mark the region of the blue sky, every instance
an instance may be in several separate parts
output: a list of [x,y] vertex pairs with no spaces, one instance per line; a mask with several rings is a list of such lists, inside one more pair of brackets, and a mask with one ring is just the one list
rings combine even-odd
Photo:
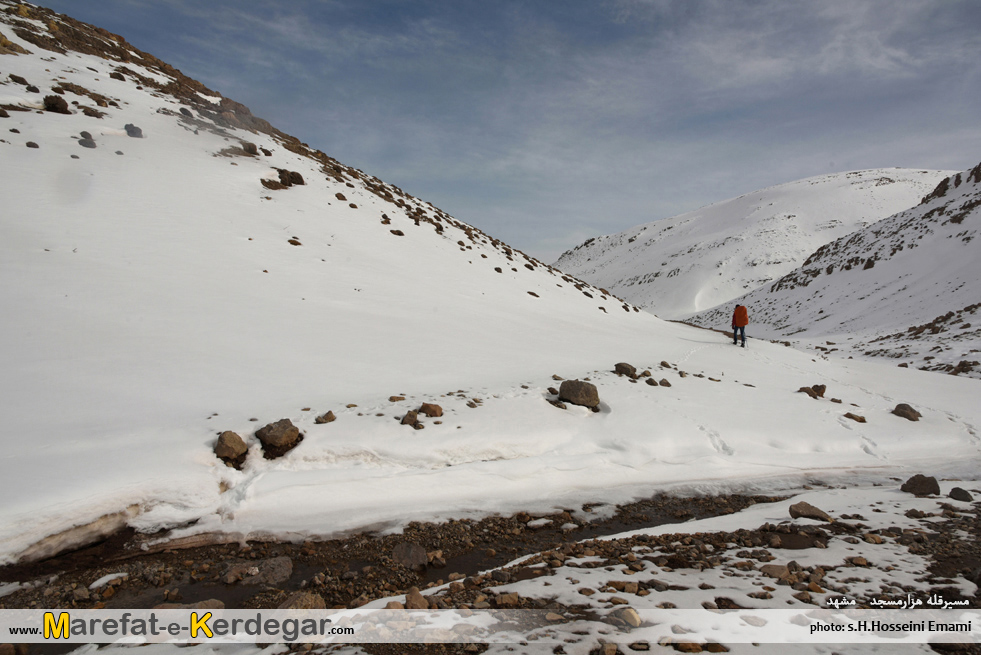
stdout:
[[968,169],[981,161],[981,3],[971,0],[800,0],[207,0],[52,0],[40,3],[116,33],[329,155],[394,184],[548,263],[584,239],[679,213],[768,186],[823,173],[877,167]]

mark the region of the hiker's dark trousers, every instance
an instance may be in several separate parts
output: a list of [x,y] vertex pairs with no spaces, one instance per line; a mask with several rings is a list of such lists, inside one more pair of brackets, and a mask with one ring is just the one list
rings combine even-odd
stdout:
[[745,326],[735,327],[734,325],[733,330],[733,334],[734,344],[738,343],[737,335],[741,334],[742,339],[742,343],[745,344],[746,340],[745,331]]

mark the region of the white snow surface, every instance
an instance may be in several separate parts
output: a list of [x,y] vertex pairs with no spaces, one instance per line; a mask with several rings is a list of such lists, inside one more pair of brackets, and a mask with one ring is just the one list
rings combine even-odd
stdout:
[[920,204],[825,245],[812,254],[801,266],[769,285],[688,319],[702,326],[728,329],[734,305],[743,304],[751,310],[749,333],[775,339],[788,339],[794,344],[837,356],[879,357],[907,366],[981,377],[981,255],[981,163],[973,169],[951,175]]
[[[103,118],[12,109],[0,122],[0,177],[4,184],[0,229],[0,395],[3,400],[0,563],[14,561],[39,540],[112,514],[147,532],[174,527],[173,536],[213,532],[304,539],[370,527],[395,530],[409,521],[623,501],[668,488],[698,492],[778,488],[812,474],[865,481],[906,471],[940,474],[976,470],[981,446],[976,381],[856,361],[826,361],[768,342],[739,350],[715,333],[665,322],[541,264],[401,191],[351,168],[329,176],[321,163],[284,147],[282,138],[228,126],[220,129],[197,107],[183,118],[176,98],[108,76],[118,63],[92,55],[44,51],[3,28],[3,35],[34,54],[3,56],[0,98],[26,96],[30,107],[66,79],[116,101]],[[306,434],[302,444],[278,460],[263,460],[253,434],[256,428],[287,416]],[[548,403],[555,376],[593,379],[603,401],[597,414],[571,404],[564,412]],[[239,432],[253,448],[242,472],[227,467],[211,453],[218,432]],[[440,403],[445,413],[418,432],[395,421],[424,401]],[[273,167],[300,172],[307,184],[273,191],[259,184]],[[610,372],[616,362],[628,361],[673,385],[653,387]],[[819,382],[845,404],[813,400],[795,390]],[[271,151],[271,156],[217,155],[244,140]],[[924,416],[916,424],[888,413],[897,402],[911,402]],[[34,95],[5,76],[19,74],[42,90]],[[79,147],[80,132],[90,131],[98,148]],[[318,426],[313,418],[331,409],[338,418]],[[125,124],[140,126],[144,139],[126,137]],[[866,425],[842,417],[848,410],[868,416]],[[64,98],[93,106],[89,98],[66,92]],[[379,196],[398,196],[401,207]]]
[[820,246],[914,205],[952,171],[940,171],[891,168],[827,174],[766,188],[674,217],[637,226],[616,234],[596,237],[563,254],[554,265],[564,271],[610,291],[665,319],[678,319],[715,306],[760,287],[792,271]]

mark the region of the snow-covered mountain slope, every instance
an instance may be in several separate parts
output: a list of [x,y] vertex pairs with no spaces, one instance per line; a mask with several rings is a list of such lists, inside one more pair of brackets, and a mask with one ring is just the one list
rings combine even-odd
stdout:
[[[401,190],[312,149],[114,35],[33,6],[0,0],[0,178],[4,185],[0,221],[0,395],[3,405],[0,458],[0,563],[85,539],[125,522],[145,531],[179,527],[184,536],[203,532],[306,538],[372,526],[392,528],[409,521],[636,497],[659,486],[709,490],[729,485],[775,486],[806,471],[868,478],[927,463],[935,470],[977,465],[980,416],[973,381],[929,375],[861,362],[823,362],[774,344],[736,353],[717,334],[661,320],[542,264]],[[592,378],[599,388],[601,412],[552,406],[553,375]],[[302,443],[280,459],[262,459],[255,428],[286,417],[305,434]],[[251,448],[242,470],[227,467],[211,452],[219,431],[237,431]],[[841,408],[794,392],[817,382],[870,416],[867,425],[843,418]],[[673,384],[652,386],[612,375],[610,368],[626,359]],[[423,400],[441,404],[444,417],[422,419],[423,431],[399,422]],[[888,413],[899,399],[913,404],[924,416],[917,424]],[[335,422],[314,421],[331,409]]]
[[694,316],[691,321],[701,325],[727,328],[734,303],[749,306],[754,331],[764,336],[792,339],[825,352],[897,359],[904,365],[981,377],[981,247],[981,163],[973,169],[945,178],[919,205],[820,247],[799,267],[774,283],[724,305]]
[[825,175],[767,188],[671,218],[640,225],[617,234],[593,238],[562,255],[554,265],[560,269],[610,291],[664,318],[677,319],[714,306],[773,281],[794,269],[821,245],[910,207],[951,172],[902,169],[879,169]]
[[[193,450],[220,419],[201,425],[209,415],[266,416],[332,398],[347,403],[366,394],[392,395],[402,389],[448,390],[481,380],[510,379],[516,370],[554,366],[556,359],[583,364],[594,354],[582,345],[612,354],[624,334],[643,334],[652,324],[642,312],[560,273],[403,191],[313,150],[118,37],[39,8],[0,1],[0,31],[7,45],[0,59],[0,176],[4,187],[0,242],[0,384],[4,405],[4,456],[26,470],[45,470],[44,482],[3,476],[5,529],[32,515],[42,525],[45,506],[66,497],[83,507],[111,486],[172,488],[172,478],[139,468],[148,461],[161,461],[178,468],[199,465]],[[305,184],[281,185],[281,171],[298,173]],[[102,460],[97,471],[78,471],[80,461]],[[128,136],[126,125],[140,129],[142,138]]]

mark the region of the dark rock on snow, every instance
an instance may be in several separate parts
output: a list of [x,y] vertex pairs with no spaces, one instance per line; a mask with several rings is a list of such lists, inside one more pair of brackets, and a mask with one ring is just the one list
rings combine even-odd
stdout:
[[43,100],[45,109],[47,111],[64,114],[71,114],[67,101],[61,95],[48,95],[50,96],[45,96]]
[[417,412],[431,418],[441,417],[444,413],[440,405],[428,403],[423,403]]
[[892,410],[892,414],[905,418],[911,421],[917,421],[923,415],[909,405],[904,403],[900,403]]
[[241,436],[232,431],[225,431],[219,437],[214,448],[214,452],[217,457],[225,461],[235,460],[247,453],[248,448]]
[[798,393],[804,393],[813,399],[818,399],[817,393],[810,387],[802,387],[798,389]]
[[142,129],[132,124],[127,124],[123,127],[126,130],[127,136],[134,138],[144,138]]
[[790,506],[789,511],[792,518],[807,518],[816,520],[832,522],[833,520],[826,512],[806,502],[802,501]]
[[637,375],[635,367],[627,363],[616,363],[615,367],[614,372],[619,376],[625,375],[632,378],[636,379]]
[[255,435],[262,444],[264,448],[287,448],[295,444],[300,436],[298,428],[292,424],[290,419],[284,418],[279,421],[268,424],[256,431]]
[[578,380],[564,380],[560,386],[559,393],[559,400],[590,408],[597,408],[600,402],[597,387],[590,383]]
[[916,474],[907,480],[901,487],[901,491],[911,493],[918,496],[931,495],[940,495],[940,490],[938,482],[935,477],[930,477],[920,474]]
[[324,424],[332,422],[337,418],[331,410],[326,413],[316,417],[315,420],[315,424]]
[[969,492],[962,488],[958,487],[954,487],[949,493],[948,496],[952,499],[964,502],[972,502],[973,498]]

